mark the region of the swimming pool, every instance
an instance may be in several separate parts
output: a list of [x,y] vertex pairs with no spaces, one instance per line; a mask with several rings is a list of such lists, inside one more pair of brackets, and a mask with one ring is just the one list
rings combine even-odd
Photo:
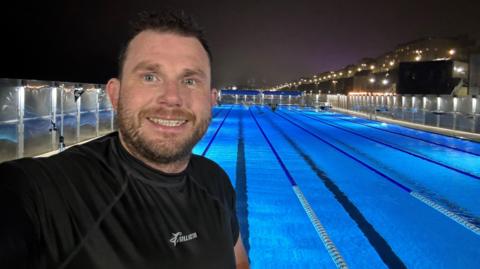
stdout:
[[332,268],[346,266],[352,268],[478,268],[480,261],[480,144],[467,141],[331,112],[321,112],[293,107],[281,107],[274,112],[267,107],[258,106],[224,105],[214,109],[212,122],[205,136],[194,149],[194,153],[203,154],[219,163],[228,173],[237,193],[237,212],[240,222],[242,236],[250,257],[252,268]]

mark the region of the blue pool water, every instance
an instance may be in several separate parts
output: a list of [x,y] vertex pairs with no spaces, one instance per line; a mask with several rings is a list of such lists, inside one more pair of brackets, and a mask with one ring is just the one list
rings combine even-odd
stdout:
[[[339,258],[351,268],[478,268],[480,261],[480,144],[459,139],[329,112],[320,112],[292,107],[280,107],[275,113],[266,107],[224,106],[214,108],[212,122],[205,136],[194,149],[194,153],[203,154],[219,163],[228,173],[237,192],[237,209],[243,238],[253,268],[337,268]],[[338,253],[331,250],[332,244]]]

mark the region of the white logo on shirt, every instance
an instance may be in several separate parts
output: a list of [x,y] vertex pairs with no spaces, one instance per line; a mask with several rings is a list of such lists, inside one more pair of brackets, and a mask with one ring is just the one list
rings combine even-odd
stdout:
[[169,240],[175,247],[177,243],[180,243],[192,240],[197,238],[198,237],[196,232],[186,235],[182,235],[182,232],[178,232],[176,233],[172,233],[172,238]]

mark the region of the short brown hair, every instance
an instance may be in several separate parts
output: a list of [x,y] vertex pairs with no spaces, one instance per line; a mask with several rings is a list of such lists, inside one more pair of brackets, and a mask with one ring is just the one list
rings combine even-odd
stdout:
[[205,39],[203,30],[197,23],[193,17],[186,14],[183,10],[169,9],[165,9],[157,12],[149,12],[145,11],[138,13],[136,20],[131,22],[131,29],[126,42],[120,52],[118,59],[118,77],[121,78],[123,66],[125,61],[128,48],[131,41],[140,33],[147,30],[151,30],[161,32],[178,34],[184,36],[197,38],[206,51],[208,55],[210,62],[212,62],[212,55],[206,39]]

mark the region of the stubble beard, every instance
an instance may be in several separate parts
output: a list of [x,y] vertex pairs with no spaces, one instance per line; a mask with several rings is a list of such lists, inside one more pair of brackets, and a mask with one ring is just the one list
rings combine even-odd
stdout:
[[192,149],[203,136],[207,129],[211,119],[211,114],[202,119],[192,115],[190,119],[193,123],[195,127],[192,133],[184,138],[169,134],[162,134],[158,137],[149,139],[142,132],[142,121],[147,120],[144,115],[148,115],[149,110],[142,110],[136,115],[123,106],[122,100],[119,100],[117,120],[121,136],[129,151],[138,158],[143,159],[151,163],[164,165],[171,164],[188,160],[191,154]]

